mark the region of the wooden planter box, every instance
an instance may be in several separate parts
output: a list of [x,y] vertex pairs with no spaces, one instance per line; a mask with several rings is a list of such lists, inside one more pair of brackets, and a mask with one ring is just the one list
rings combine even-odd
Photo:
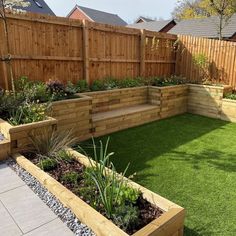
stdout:
[[236,100],[227,99],[223,99],[222,102],[221,119],[227,121],[236,122]]
[[163,87],[149,86],[148,89],[148,100],[150,104],[152,104],[160,106],[160,118],[162,119],[180,114],[186,113],[187,111],[188,90],[188,85],[178,85],[174,86],[167,86]]
[[197,114],[213,118],[221,119],[222,100],[225,93],[227,93],[231,90],[232,90],[230,86],[215,86],[205,85],[189,84],[188,103],[188,112],[190,113]]
[[78,94],[78,98],[59,101],[53,102],[52,105],[52,110],[50,114],[53,118],[57,119],[58,123],[58,130],[61,131],[66,131],[70,130],[73,131],[74,135],[80,140],[84,140],[92,137],[90,133],[92,125],[92,119],[91,115],[92,105],[92,99],[86,95]]
[[24,150],[29,147],[31,146],[31,145],[30,135],[34,134],[32,132],[36,133],[43,129],[45,129],[49,131],[47,132],[53,131],[51,130],[56,129],[57,121],[56,119],[49,117],[48,118],[48,119],[43,121],[15,126],[13,126],[7,122],[1,119],[0,118],[0,123],[1,131],[4,135],[6,139],[10,141],[11,145],[10,151],[11,153],[15,153]]
[[[67,207],[71,209],[81,222],[87,225],[99,236],[109,235],[112,236],[127,236],[127,234],[102,215],[66,188],[23,156],[15,153],[14,158],[18,164],[32,175],[63,203]],[[164,211],[163,215],[156,219],[133,235],[137,236],[183,236],[183,231],[185,214],[185,210],[181,207],[152,192],[145,188],[129,180],[129,185],[139,190],[143,193],[143,197],[156,206],[157,206]],[[77,161],[86,166],[90,165],[88,158],[75,151],[70,149],[67,151],[72,154]]]

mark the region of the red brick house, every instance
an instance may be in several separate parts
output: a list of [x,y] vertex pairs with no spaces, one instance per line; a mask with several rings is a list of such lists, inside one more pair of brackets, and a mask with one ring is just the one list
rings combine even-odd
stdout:
[[127,24],[124,20],[119,17],[118,15],[105,12],[89,8],[76,5],[70,12],[67,16],[68,18],[84,20],[106,24],[116,25],[121,26],[126,26]]

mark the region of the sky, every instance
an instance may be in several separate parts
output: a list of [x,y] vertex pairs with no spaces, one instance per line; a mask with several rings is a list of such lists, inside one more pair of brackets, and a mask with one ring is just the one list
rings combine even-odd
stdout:
[[171,14],[178,0],[45,0],[50,7],[55,13],[56,15],[61,16],[66,16],[70,11],[76,4],[86,7],[117,14],[122,18],[129,23],[133,23],[135,19],[137,19],[140,15],[148,17],[156,18],[169,19],[171,18]]

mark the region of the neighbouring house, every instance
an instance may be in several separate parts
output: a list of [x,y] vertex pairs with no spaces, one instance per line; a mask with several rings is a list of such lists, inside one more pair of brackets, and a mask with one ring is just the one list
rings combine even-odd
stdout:
[[118,15],[105,12],[89,8],[76,5],[70,12],[67,16],[68,18],[84,20],[106,24],[122,26],[126,26],[127,24],[123,19],[118,16]]
[[29,12],[41,14],[45,14],[55,16],[54,12],[53,12],[44,0],[27,0],[30,4],[29,6],[25,8],[19,7],[16,8],[21,9]]
[[[177,25],[171,29],[168,33],[186,35],[196,36],[200,37],[204,37],[212,39],[218,39],[219,37],[219,18],[215,16],[211,16],[213,17],[199,19],[195,19],[183,20],[177,23]],[[234,14],[227,24],[225,26],[223,29],[223,39],[225,40],[232,41],[236,41],[236,14]]]
[[127,27],[140,29],[144,29],[152,31],[163,32],[167,32],[175,26],[176,24],[175,20],[161,20],[159,21],[154,21],[139,23],[128,25]]
[[155,21],[152,19],[141,16],[134,22],[134,24],[137,23],[150,22]]

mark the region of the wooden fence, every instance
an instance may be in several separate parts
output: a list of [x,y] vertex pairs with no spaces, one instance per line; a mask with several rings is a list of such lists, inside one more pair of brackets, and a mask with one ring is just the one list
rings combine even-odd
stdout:
[[228,84],[232,86],[236,89],[236,42],[221,41],[217,40],[188,36],[184,36],[180,35],[178,38],[179,45],[176,62],[176,73],[181,75],[192,81],[201,81],[201,69],[195,64],[193,59],[195,55],[204,54],[208,61],[208,67],[210,79],[215,83],[221,83]]
[[[161,76],[175,74],[181,75],[192,81],[199,81],[202,79],[200,75],[201,71],[193,62],[194,55],[201,54],[206,55],[209,62],[209,68],[211,79],[216,83],[220,83],[231,84],[236,90],[236,42],[228,42],[188,36],[179,36],[168,34],[155,32],[101,24],[70,19],[33,14],[21,15],[14,15],[8,14],[8,21],[10,40],[10,51],[13,67],[14,79],[24,75],[33,80],[47,81],[50,79],[57,79],[65,83],[68,81],[75,82],[81,79],[85,79],[90,83],[96,79],[103,79],[107,77],[121,78],[142,76],[146,77],[155,76]],[[9,68],[6,61],[0,60],[0,86],[7,88],[9,83]],[[0,59],[5,58],[7,54],[3,23],[4,22],[0,21]]]
[[[50,79],[57,79],[64,82],[70,81],[74,83],[80,79],[85,79],[90,83],[96,79],[102,79],[108,77],[123,78],[128,77],[147,76],[170,75],[175,73],[175,69],[176,55],[174,46],[178,36],[173,35],[129,28],[106,25],[95,23],[56,17],[52,17],[34,14],[20,15],[14,15],[8,14],[8,23],[10,39],[10,52],[12,60],[13,70],[15,78],[25,75],[34,80],[46,81]],[[6,82],[9,77],[9,69],[5,61],[0,61],[0,86],[4,87],[8,87]],[[3,22],[0,22],[0,57],[3,58],[7,55],[4,33]]]

